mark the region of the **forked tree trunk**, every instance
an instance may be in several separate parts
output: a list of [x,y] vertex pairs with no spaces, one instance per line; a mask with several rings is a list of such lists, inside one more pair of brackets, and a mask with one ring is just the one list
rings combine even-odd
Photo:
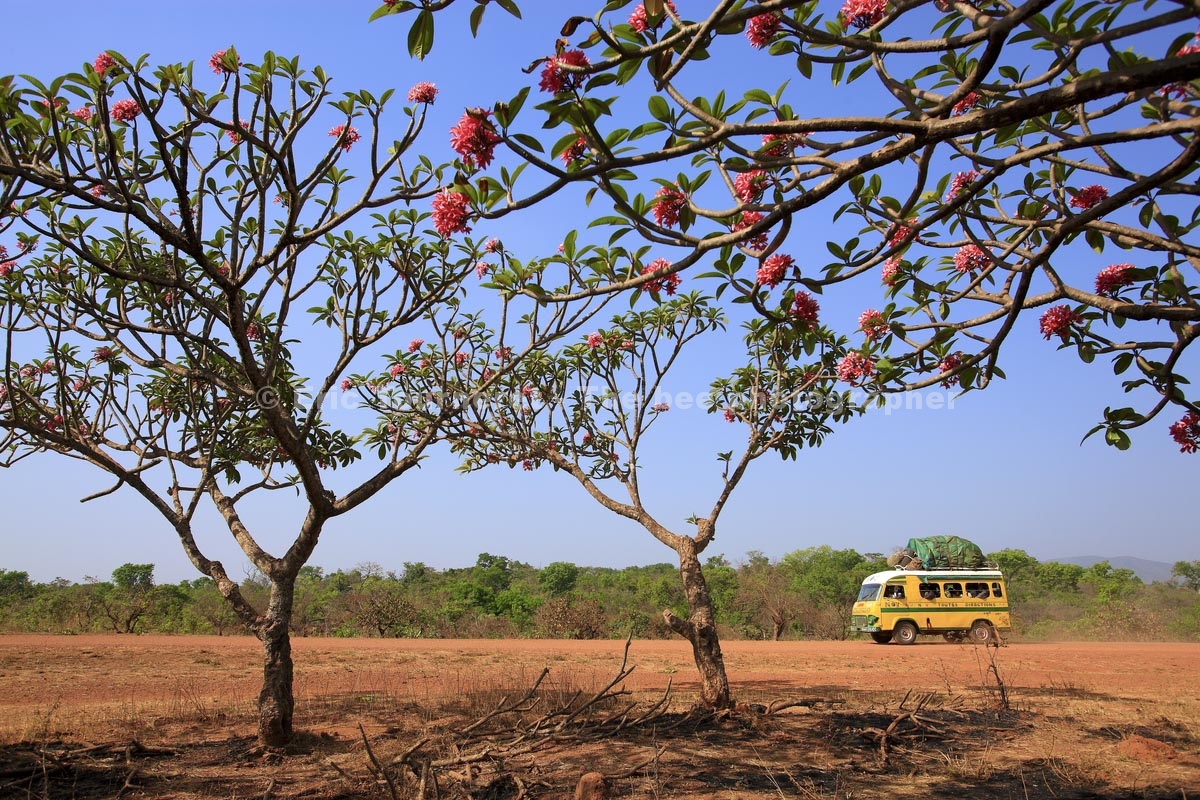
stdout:
[[680,562],[680,573],[690,614],[686,620],[681,619],[668,610],[663,612],[665,621],[675,632],[688,639],[692,646],[694,660],[699,673],[701,686],[700,701],[706,708],[721,709],[731,707],[733,703],[715,622],[715,614],[710,594],[693,541],[684,536],[677,550]]
[[267,612],[256,632],[264,647],[264,665],[263,684],[259,699],[259,738],[264,745],[279,747],[290,743],[293,736],[293,663],[291,653],[289,627],[292,610],[294,582],[273,582]]

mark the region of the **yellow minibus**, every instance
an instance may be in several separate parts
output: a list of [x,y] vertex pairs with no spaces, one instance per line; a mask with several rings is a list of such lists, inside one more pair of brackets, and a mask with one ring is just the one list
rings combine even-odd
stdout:
[[940,635],[950,641],[968,640],[982,645],[997,641],[1000,633],[1009,631],[1011,626],[1006,586],[1002,573],[993,569],[971,570],[889,570],[871,575],[865,579],[852,612],[851,631],[868,633],[876,643],[913,644],[919,635]]

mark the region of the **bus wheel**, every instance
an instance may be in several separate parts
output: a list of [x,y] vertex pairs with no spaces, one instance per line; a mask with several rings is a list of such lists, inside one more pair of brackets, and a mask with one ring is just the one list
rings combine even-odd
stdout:
[[885,644],[891,641],[893,637],[892,631],[879,631],[877,632],[871,632],[870,635],[873,641],[880,644]]
[[994,630],[990,623],[984,620],[977,620],[972,625],[969,634],[971,641],[976,644],[988,644],[994,641],[996,637]]
[[916,642],[919,632],[915,624],[908,621],[903,621],[896,624],[893,631],[893,639],[896,643],[904,645],[910,645]]

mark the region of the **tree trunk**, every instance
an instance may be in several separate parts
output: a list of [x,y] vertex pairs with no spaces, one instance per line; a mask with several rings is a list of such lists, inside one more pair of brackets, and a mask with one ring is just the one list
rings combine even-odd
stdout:
[[276,747],[288,744],[293,737],[293,663],[291,653],[289,627],[292,609],[294,586],[292,582],[273,582],[267,612],[255,633],[263,643],[265,657],[263,683],[259,699],[259,738],[263,744]]
[[772,640],[778,642],[781,638],[786,629],[789,620],[785,617],[774,615],[773,618],[773,623]]
[[675,632],[688,639],[692,646],[694,659],[700,678],[701,687],[700,700],[705,707],[712,709],[724,709],[733,705],[726,671],[720,646],[712,601],[693,540],[684,536],[677,550],[680,562],[680,573],[689,609],[689,617],[684,621],[668,610],[663,612],[665,621]]

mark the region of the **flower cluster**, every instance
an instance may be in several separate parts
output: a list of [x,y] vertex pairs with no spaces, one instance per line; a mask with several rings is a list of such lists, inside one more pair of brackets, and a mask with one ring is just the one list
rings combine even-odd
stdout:
[[901,276],[901,260],[897,257],[893,257],[884,262],[881,271],[881,280],[884,284],[893,285]]
[[837,374],[839,379],[852,385],[863,382],[875,374],[875,362],[871,359],[852,351],[839,361],[837,367]]
[[970,171],[957,173],[951,182],[949,189],[945,198],[945,202],[949,203],[965,188],[980,177],[980,173],[975,170],[968,170]]
[[429,82],[417,82],[410,90],[407,96],[408,101],[414,103],[433,104],[439,91],[433,83]]
[[861,30],[872,26],[880,22],[883,18],[886,4],[886,0],[846,0],[840,12],[845,25],[853,26]]
[[470,229],[466,224],[469,214],[469,201],[466,195],[443,188],[433,199],[432,203],[434,227],[443,238],[447,237],[455,233],[469,233]]
[[329,136],[334,137],[336,141],[336,145],[341,147],[342,150],[348,152],[354,144],[360,140],[360,135],[354,127],[344,124],[340,124],[329,130]]
[[773,12],[754,16],[747,22],[746,36],[753,47],[760,49],[767,46],[779,31],[783,17]]
[[140,115],[141,111],[140,107],[136,101],[132,99],[123,99],[114,103],[111,108],[110,115],[113,121],[126,123],[134,120]]
[[764,156],[776,158],[789,155],[799,148],[805,146],[807,134],[769,134],[762,135],[762,152]]
[[[218,50],[209,58],[209,66],[215,74],[232,74],[233,70],[226,67],[222,62],[229,50]],[[239,67],[241,63],[239,59],[238,63]]]
[[868,340],[873,341],[883,338],[890,333],[890,327],[887,320],[882,313],[874,309],[866,309],[860,316],[858,322],[860,328]]
[[960,273],[973,273],[988,267],[989,259],[986,253],[975,244],[962,246],[955,254],[953,260],[956,271]]
[[477,278],[482,279],[491,270],[491,265],[485,261],[480,261],[476,263],[474,270]]
[[972,91],[954,105],[951,114],[953,116],[957,116],[965,114],[976,108],[983,99],[979,93]]
[[1200,414],[1189,410],[1180,420],[1172,424],[1169,428],[1170,435],[1179,446],[1182,453],[1196,453],[1200,448]]
[[658,225],[670,228],[678,224],[681,212],[687,204],[687,197],[675,186],[663,186],[656,192],[653,213]]
[[567,146],[559,156],[565,165],[584,157],[583,156],[587,150],[588,143],[586,137],[580,135],[574,142]]
[[501,139],[489,118],[490,112],[480,109],[467,110],[457,124],[451,128],[451,146],[466,165],[482,169],[486,168],[494,158],[494,149]]
[[1097,294],[1106,295],[1114,294],[1122,288],[1130,285],[1135,281],[1132,275],[1134,268],[1133,264],[1124,263],[1122,264],[1114,264],[1104,268],[1097,275],[1095,281],[1095,290]]
[[[628,22],[630,26],[640,33],[644,33],[649,27],[647,14],[644,3],[640,3],[629,17]],[[672,13],[676,13],[676,8],[673,0],[665,0],[665,5]],[[659,20],[656,29],[661,26],[666,17],[665,13]]]
[[[952,372],[961,366],[961,356],[957,353],[951,353],[942,360],[939,365],[939,372],[943,374]],[[959,379],[957,375],[950,375],[941,381],[944,388],[948,388],[959,383]]]
[[1071,325],[1083,322],[1082,317],[1068,306],[1064,304],[1049,309],[1043,314],[1040,320],[1040,331],[1048,341],[1052,335],[1058,335],[1065,341],[1070,331]]
[[598,332],[591,332],[586,338],[586,344],[591,349],[595,349],[603,345],[604,341],[603,335]]
[[111,56],[106,53],[101,53],[96,58],[93,64],[94,71],[100,76],[104,76],[107,71],[117,66],[116,62]]
[[1082,210],[1088,210],[1104,200],[1108,198],[1108,192],[1106,188],[1100,185],[1093,184],[1082,188],[1070,199],[1069,203],[1070,207]]
[[[668,295],[674,295],[681,282],[680,277],[676,274],[668,274],[653,280],[647,281],[644,285],[645,290],[653,294],[664,293]],[[654,274],[670,268],[671,264],[667,259],[659,258],[646,265],[641,271],[642,275]]]
[[914,228],[904,224],[899,224],[894,226],[889,234],[888,243],[889,247],[895,247],[905,243],[908,238],[912,236],[912,242],[920,242],[919,235],[914,235]]
[[[763,215],[757,212],[747,211],[742,213],[740,220],[732,224],[730,231],[736,233],[746,229],[758,223],[763,219]],[[744,241],[743,245],[753,250],[761,251],[767,247],[769,239],[768,232],[764,231]]]
[[583,73],[567,71],[562,67],[583,68],[589,66],[590,62],[585,53],[580,49],[566,51],[556,56],[548,58],[542,71],[539,86],[541,90],[554,94],[575,90],[581,86],[585,76]]
[[407,348],[408,353],[412,354],[418,351],[424,344],[424,340],[419,338],[414,338],[409,344]]
[[751,203],[760,198],[767,184],[768,176],[763,170],[754,170],[737,175],[734,181],[735,192],[739,200],[744,203]]
[[69,113],[74,117],[74,118],[85,124],[90,122],[93,116],[93,110],[87,106],[83,106]]
[[806,291],[800,291],[795,294],[791,311],[791,315],[796,321],[799,327],[806,330],[812,330],[817,327],[819,319],[819,305],[816,299]]
[[787,271],[794,266],[794,259],[789,255],[775,253],[766,258],[758,269],[756,276],[757,283],[772,289],[782,281]]
[[242,141],[242,136],[243,132],[249,132],[249,123],[244,120],[239,119],[236,123],[230,122],[233,128],[227,132],[227,136],[232,144],[239,145]]
[[668,403],[663,402],[655,404],[651,407],[651,411],[657,413],[661,413],[669,411],[670,407]]

